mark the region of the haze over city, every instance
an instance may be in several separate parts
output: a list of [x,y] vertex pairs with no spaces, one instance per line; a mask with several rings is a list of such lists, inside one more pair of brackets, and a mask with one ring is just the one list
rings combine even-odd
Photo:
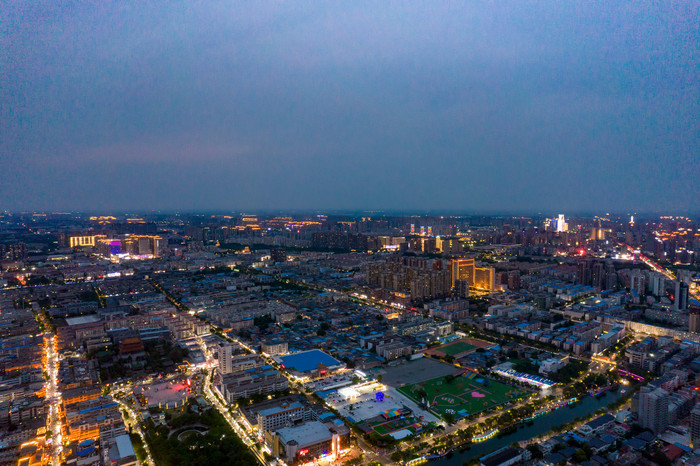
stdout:
[[23,466],[517,466],[700,465],[700,28],[697,1],[310,2],[98,2],[0,1],[0,464]]
[[228,209],[361,209],[490,211],[685,212],[697,210],[699,161],[698,10],[693,2],[548,2],[446,3],[440,2],[208,3],[38,2],[2,2],[0,170],[6,175],[0,185],[0,205],[11,210],[57,210],[186,211]]

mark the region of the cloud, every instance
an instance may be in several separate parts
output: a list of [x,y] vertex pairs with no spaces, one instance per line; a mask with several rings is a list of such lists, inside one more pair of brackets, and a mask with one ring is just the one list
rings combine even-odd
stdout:
[[541,209],[554,204],[559,209],[696,208],[700,170],[697,162],[700,106],[698,59],[698,10],[679,3],[540,3],[330,2],[310,6],[302,2],[178,4],[103,2],[94,5],[47,2],[38,5],[9,1],[0,5],[0,109],[0,171],[14,175],[0,182],[0,204],[20,208],[112,206],[142,208],[158,207],[355,208]]

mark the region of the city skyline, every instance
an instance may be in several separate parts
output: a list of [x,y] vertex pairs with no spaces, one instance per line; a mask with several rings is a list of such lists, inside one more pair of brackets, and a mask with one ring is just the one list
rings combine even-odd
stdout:
[[700,8],[693,1],[485,2],[341,2],[162,2],[5,0],[0,9],[0,463],[27,466],[91,465],[152,466],[223,464],[234,466],[603,465],[621,464],[700,465]]
[[539,4],[431,5],[412,2],[395,5],[346,4],[202,5],[127,5],[105,2],[96,6],[9,2],[0,6],[3,23],[0,83],[2,87],[0,169],[7,175],[0,186],[0,210],[171,211],[228,210],[380,210],[500,212],[695,212],[700,194],[698,148],[698,12],[691,3],[577,4],[546,2]]
[[571,464],[641,464],[649,457],[657,464],[700,464],[700,223],[689,216],[574,216],[565,211],[538,216],[343,215],[185,214],[0,213],[0,432],[3,463],[32,466],[82,463],[133,466],[216,464],[280,466],[304,464],[337,465],[478,464],[484,466]]

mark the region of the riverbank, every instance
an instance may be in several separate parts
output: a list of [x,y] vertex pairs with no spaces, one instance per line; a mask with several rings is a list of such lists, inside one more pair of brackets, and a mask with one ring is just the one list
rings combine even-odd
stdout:
[[505,446],[545,435],[552,431],[553,427],[567,424],[581,417],[586,417],[598,410],[614,403],[625,395],[619,387],[617,389],[608,391],[601,396],[587,396],[573,403],[569,400],[561,403],[559,407],[546,414],[541,414],[534,419],[524,420],[503,429],[496,435],[482,442],[456,445],[449,451],[437,458],[433,457],[430,463],[442,466],[459,466],[472,459],[479,458]]

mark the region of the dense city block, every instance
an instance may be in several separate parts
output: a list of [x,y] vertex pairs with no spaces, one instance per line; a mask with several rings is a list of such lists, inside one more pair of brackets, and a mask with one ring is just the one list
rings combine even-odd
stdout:
[[202,215],[92,216],[76,214],[3,214],[0,218],[0,359],[3,369],[0,390],[0,458],[3,463],[88,465],[115,464],[412,464],[456,458],[475,464],[696,464],[700,429],[700,404],[696,406],[700,372],[700,227],[688,218],[459,217]]

